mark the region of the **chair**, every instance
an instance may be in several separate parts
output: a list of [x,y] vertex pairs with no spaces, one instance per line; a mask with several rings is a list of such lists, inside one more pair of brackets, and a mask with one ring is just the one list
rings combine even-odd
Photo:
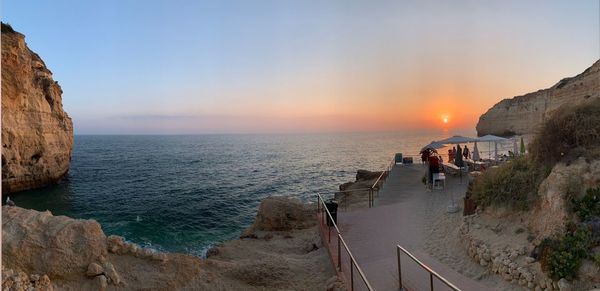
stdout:
[[438,189],[440,190],[445,188],[445,174],[443,173],[433,173],[433,177],[432,186],[433,189]]
[[394,158],[395,164],[402,164],[403,162],[403,157],[402,153],[396,153]]

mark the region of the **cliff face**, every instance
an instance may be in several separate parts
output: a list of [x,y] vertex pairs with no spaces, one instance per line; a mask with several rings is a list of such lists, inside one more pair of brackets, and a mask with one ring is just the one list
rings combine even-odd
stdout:
[[73,141],[73,128],[72,121],[63,109],[61,96],[62,91],[59,85],[52,78],[52,73],[46,67],[41,58],[27,47],[23,35],[12,30],[9,26],[2,24],[2,97],[2,189],[4,193],[20,191],[43,186],[55,182],[61,178],[68,172],[71,156]]
[[490,134],[498,135],[529,134],[534,134],[545,119],[552,115],[555,110],[564,105],[574,105],[589,101],[595,98],[600,98],[600,60],[595,62],[592,66],[577,76],[563,79],[550,88],[500,101],[480,117],[479,121],[476,127],[479,136]]

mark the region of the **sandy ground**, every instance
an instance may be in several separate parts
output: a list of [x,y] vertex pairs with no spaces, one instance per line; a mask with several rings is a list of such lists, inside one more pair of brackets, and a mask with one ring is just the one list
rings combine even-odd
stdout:
[[[520,286],[506,281],[494,274],[490,274],[488,270],[481,266],[468,256],[464,243],[461,240],[459,233],[459,228],[463,220],[462,211],[462,204],[459,212],[455,213],[447,213],[446,208],[448,204],[448,199],[442,199],[434,192],[435,195],[428,196],[428,210],[425,214],[426,226],[425,242],[423,246],[423,250],[444,264],[458,272],[487,286],[497,290],[526,290]],[[462,203],[463,193],[456,201]]]
[[[213,276],[205,286],[221,290],[325,290],[332,286],[331,281],[335,282],[337,278],[326,249],[322,245],[316,226],[307,229],[282,232],[255,232],[256,238],[248,238],[229,241],[211,250],[208,258],[205,262],[205,270]],[[342,288],[339,282],[337,288]]]

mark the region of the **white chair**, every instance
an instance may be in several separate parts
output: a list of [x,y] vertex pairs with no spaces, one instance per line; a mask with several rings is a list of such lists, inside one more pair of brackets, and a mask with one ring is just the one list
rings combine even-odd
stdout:
[[443,173],[433,173],[433,183],[432,187],[435,191],[435,189],[441,190],[445,188],[445,174]]

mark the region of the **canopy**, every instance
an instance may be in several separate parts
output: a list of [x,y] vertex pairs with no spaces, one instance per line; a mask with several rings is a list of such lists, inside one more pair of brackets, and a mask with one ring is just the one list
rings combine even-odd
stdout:
[[431,142],[431,143],[425,146],[421,149],[421,153],[422,152],[428,149],[432,149],[435,150],[440,149],[445,147],[445,145],[443,144],[438,143],[434,141]]
[[503,141],[508,139],[501,137],[493,135],[487,134],[489,135],[487,135],[477,138],[477,141],[484,142],[498,142]]
[[480,156],[477,144],[477,142],[475,142],[472,155],[472,159],[475,161],[479,161],[480,160]]
[[477,139],[456,135],[449,138],[442,140],[436,142],[436,143],[443,144],[456,144],[473,142],[477,141]]
[[490,149],[489,154],[489,158],[491,158],[491,144],[493,141],[494,145],[494,159],[497,159],[498,155],[498,150],[497,143],[507,140],[509,139],[489,134],[478,138],[477,137],[477,141],[482,142],[488,142],[490,146],[489,147]]

